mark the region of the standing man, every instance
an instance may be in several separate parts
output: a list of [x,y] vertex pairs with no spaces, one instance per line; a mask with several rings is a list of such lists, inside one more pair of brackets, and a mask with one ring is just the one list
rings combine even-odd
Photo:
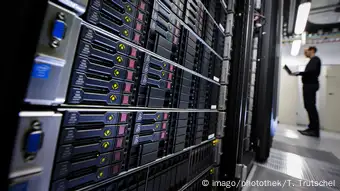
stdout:
[[307,49],[305,49],[304,53],[307,58],[311,58],[307,65],[304,72],[297,72],[292,75],[298,76],[302,76],[304,106],[308,114],[309,122],[308,129],[304,130],[299,130],[300,133],[307,136],[319,137],[320,131],[320,126],[319,117],[316,105],[316,94],[319,89],[319,82],[318,78],[320,74],[321,68],[321,61],[319,57],[314,55],[317,51],[316,47],[312,46]]

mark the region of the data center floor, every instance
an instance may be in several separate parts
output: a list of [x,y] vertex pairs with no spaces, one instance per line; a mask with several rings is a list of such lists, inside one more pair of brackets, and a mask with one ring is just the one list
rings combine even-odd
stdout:
[[[265,164],[255,164],[248,177],[248,179],[253,185],[244,187],[244,191],[277,190],[291,191],[318,190],[322,191],[335,190],[340,190],[340,134],[327,132],[322,131],[320,139],[303,136],[297,132],[297,129],[303,129],[303,127],[299,127],[280,124],[276,132],[270,156]],[[278,182],[281,183],[277,185],[273,182]],[[322,183],[319,185],[315,185],[318,183]],[[255,183],[256,179],[258,183]]]

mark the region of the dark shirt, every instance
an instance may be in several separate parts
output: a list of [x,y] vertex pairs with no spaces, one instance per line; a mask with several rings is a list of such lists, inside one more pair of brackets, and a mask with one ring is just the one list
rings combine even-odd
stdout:
[[302,83],[305,84],[317,84],[319,83],[318,78],[320,74],[321,70],[321,61],[319,57],[315,56],[311,58],[306,67],[304,72],[299,72],[301,73],[297,74],[302,76]]

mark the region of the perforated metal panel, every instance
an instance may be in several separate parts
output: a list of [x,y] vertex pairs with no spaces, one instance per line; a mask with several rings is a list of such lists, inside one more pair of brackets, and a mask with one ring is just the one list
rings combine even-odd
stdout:
[[340,166],[324,162],[309,158],[303,157],[302,156],[274,149],[271,149],[270,156],[265,164],[259,164],[259,165],[267,168],[287,175],[299,179],[309,181],[335,181],[335,185],[332,189],[340,190]]
[[340,165],[340,161],[334,154],[330,152],[313,149],[300,146],[294,145],[289,144],[289,142],[285,143],[280,141],[274,141],[272,147],[272,148],[283,151],[292,153],[308,158],[316,159],[317,160],[322,161],[333,164]]

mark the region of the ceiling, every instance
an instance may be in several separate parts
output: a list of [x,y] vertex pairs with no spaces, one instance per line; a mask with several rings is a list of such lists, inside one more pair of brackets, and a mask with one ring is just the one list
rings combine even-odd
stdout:
[[[340,0],[311,0],[312,4],[306,28],[306,32],[310,34],[317,33],[320,29],[325,33],[329,33],[334,32],[340,29]],[[306,2],[306,0],[284,0],[284,12],[283,19],[284,17],[283,26],[283,36],[291,36],[293,35],[295,23],[298,7],[302,2]]]

